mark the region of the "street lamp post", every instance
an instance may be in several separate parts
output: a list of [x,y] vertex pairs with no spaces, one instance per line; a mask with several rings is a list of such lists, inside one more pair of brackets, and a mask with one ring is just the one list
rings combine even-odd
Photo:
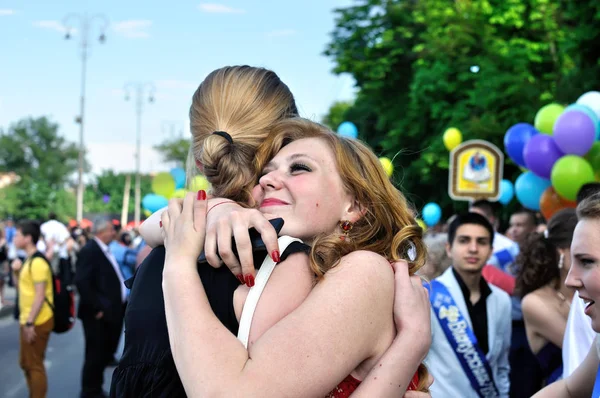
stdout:
[[155,86],[151,83],[130,82],[125,85],[125,100],[129,101],[131,90],[135,93],[136,100],[135,104],[136,110],[136,169],[135,190],[134,221],[136,226],[139,226],[140,220],[141,189],[140,185],[141,153],[141,118],[143,110],[143,106],[146,100],[151,104],[154,100]]
[[64,19],[63,23],[65,31],[65,39],[70,39],[74,24],[74,22],[79,22],[80,26],[80,46],[82,63],[81,64],[81,81],[80,104],[80,114],[75,118],[80,127],[79,132],[78,174],[77,197],[77,211],[76,220],[80,223],[83,217],[83,207],[84,185],[83,179],[84,165],[84,155],[85,151],[84,142],[84,127],[86,78],[86,74],[88,51],[90,44],[89,35],[93,24],[98,22],[100,33],[98,39],[101,44],[105,41],[105,33],[108,26],[108,20],[104,15],[98,14],[90,17],[86,14],[81,15],[77,14],[68,14]]

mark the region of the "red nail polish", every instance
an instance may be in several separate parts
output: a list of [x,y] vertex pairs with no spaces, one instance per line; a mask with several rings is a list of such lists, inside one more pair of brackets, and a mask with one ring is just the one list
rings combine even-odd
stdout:
[[237,279],[239,280],[241,284],[244,284],[245,283],[244,278],[242,274],[238,274],[237,276],[236,274]]
[[159,221],[159,225],[162,229],[162,221]]
[[271,255],[272,259],[275,263],[279,263],[280,261],[280,255],[279,251],[275,250],[276,251],[273,251]]
[[197,194],[197,200],[206,200],[206,192],[203,190],[199,190]]
[[250,274],[249,274],[245,276],[245,282],[248,287],[253,287],[255,283],[254,276]]

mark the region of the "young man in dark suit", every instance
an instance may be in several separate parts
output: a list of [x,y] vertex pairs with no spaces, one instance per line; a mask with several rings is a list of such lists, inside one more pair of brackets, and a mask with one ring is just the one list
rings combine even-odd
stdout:
[[107,218],[102,218],[95,221],[92,232],[94,236],[79,252],[76,269],[76,283],[80,297],[78,317],[82,320],[85,338],[85,358],[82,373],[82,398],[107,396],[102,389],[104,371],[111,361],[118,344],[123,323],[124,309],[126,297],[126,289],[118,263],[108,248],[108,244],[115,238],[116,232],[111,220]]

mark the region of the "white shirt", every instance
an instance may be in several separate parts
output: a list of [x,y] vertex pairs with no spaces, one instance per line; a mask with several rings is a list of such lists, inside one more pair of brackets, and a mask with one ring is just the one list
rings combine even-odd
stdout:
[[124,284],[124,279],[121,272],[119,265],[114,256],[110,251],[107,245],[96,237],[93,238],[100,247],[105,255],[112,265],[119,280],[120,284],[122,302],[125,303],[127,295],[127,290]]
[[41,225],[40,229],[43,236],[47,243],[54,242],[57,246],[56,250],[60,258],[68,259],[68,254],[66,246],[66,242],[70,235],[68,230],[65,225],[56,220],[49,220]]
[[575,291],[571,305],[563,340],[563,348],[562,352],[563,366],[563,379],[569,376],[583,361],[588,353],[596,335],[591,325],[591,318],[585,315],[584,311],[585,307],[583,301]]

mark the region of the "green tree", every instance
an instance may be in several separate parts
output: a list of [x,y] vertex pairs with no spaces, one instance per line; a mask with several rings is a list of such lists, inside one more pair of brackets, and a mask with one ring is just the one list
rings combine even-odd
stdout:
[[78,148],[76,144],[69,142],[58,132],[59,126],[45,117],[31,118],[22,120],[9,127],[7,131],[0,131],[0,171],[6,172],[13,171],[22,177],[27,177],[34,181],[43,181],[52,189],[61,189],[66,184],[77,169],[78,163]]
[[[503,135],[510,126],[521,121],[532,122],[536,111],[550,101],[573,102],[581,93],[597,88],[600,82],[600,49],[594,42],[600,35],[600,3],[591,1],[580,2],[537,0],[501,0],[462,1],[426,0],[415,2],[396,0],[360,0],[354,6],[336,10],[336,27],[325,53],[335,60],[335,73],[350,73],[356,81],[359,91],[353,106],[345,111],[345,116],[359,127],[359,136],[380,153],[393,158],[396,167],[395,180],[419,208],[426,202],[436,201],[449,210],[464,208],[465,204],[451,201],[447,194],[448,168],[448,153],[442,142],[442,134],[447,127],[454,126],[461,130],[465,139],[479,138],[488,140],[503,149]],[[504,171],[505,177],[513,180],[521,171],[508,160]]]
[[77,168],[78,162],[78,147],[73,143],[69,142],[59,134],[59,126],[45,117],[24,119],[12,125],[5,131],[0,131],[0,172],[14,171],[20,177],[20,181],[15,184],[0,190],[0,217],[11,215],[17,218],[45,219],[50,211],[55,212],[61,218],[65,220],[74,214],[75,204],[74,195],[68,190],[70,178]]
[[153,147],[160,153],[162,157],[165,162],[175,162],[179,167],[183,167],[185,169],[186,162],[190,146],[190,140],[185,138],[170,138]]
[[[95,183],[87,186],[84,198],[84,211],[87,213],[100,213],[121,214],[125,189],[127,173],[116,173],[112,170],[108,170],[97,176]],[[141,175],[141,189],[142,199],[145,194],[151,193],[151,176],[147,175]],[[131,175],[131,181],[129,194],[130,198],[129,202],[128,213],[134,212],[134,197],[135,175]],[[105,202],[105,195],[108,200]]]
[[328,112],[324,117],[322,123],[329,127],[335,132],[339,126],[342,122],[346,120],[346,114],[348,110],[352,107],[352,102],[344,101],[336,101],[330,108]]

